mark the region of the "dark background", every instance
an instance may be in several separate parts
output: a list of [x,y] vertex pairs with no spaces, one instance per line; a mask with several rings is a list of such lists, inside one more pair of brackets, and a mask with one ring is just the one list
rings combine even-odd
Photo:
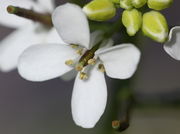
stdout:
[[[69,82],[65,82],[60,79],[56,79],[40,83],[35,83],[27,81],[21,78],[16,70],[9,73],[0,73],[0,134],[63,134],[78,133],[88,134],[99,133],[99,130],[103,129],[103,121],[107,114],[111,109],[108,108],[111,104],[111,101],[108,101],[108,106],[105,114],[94,129],[83,129],[76,126],[73,122],[71,115],[70,103],[73,84],[73,80]],[[158,44],[148,39],[142,43],[144,48],[141,61],[136,75],[135,85],[134,89],[137,95],[137,98],[140,102],[153,101],[161,99],[177,100],[180,98],[180,62],[174,60],[164,52],[162,44]],[[132,123],[130,129],[125,133],[129,134],[134,133],[141,134],[158,134],[162,133],[167,134],[171,133],[175,134],[179,134],[180,130],[179,126],[180,122],[180,110],[174,107],[154,108],[150,108],[135,108],[135,112],[133,114]],[[169,8],[163,11],[163,13],[171,26],[180,25],[180,0],[174,0],[174,4]],[[13,30],[2,26],[0,26],[0,39],[2,39]],[[112,83],[113,79],[108,79],[108,86]],[[111,96],[112,89],[109,89],[109,100]],[[63,1],[57,1],[57,3],[63,3]],[[108,125],[112,125],[110,121]]]

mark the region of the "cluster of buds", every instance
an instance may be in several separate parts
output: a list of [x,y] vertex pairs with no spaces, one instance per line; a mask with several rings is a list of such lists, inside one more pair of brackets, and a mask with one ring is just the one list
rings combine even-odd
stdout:
[[[122,14],[122,22],[126,29],[129,36],[134,36],[141,28],[144,35],[158,42],[162,43],[166,41],[168,36],[168,31],[169,31],[167,22],[165,18],[159,11],[169,7],[173,2],[173,0],[164,0],[166,1],[158,0],[94,0],[84,6],[83,10],[89,18],[89,19],[97,21],[104,21],[112,18],[115,16],[117,7],[125,9]],[[149,12],[149,8],[153,10]],[[148,12],[145,11],[148,9]]]

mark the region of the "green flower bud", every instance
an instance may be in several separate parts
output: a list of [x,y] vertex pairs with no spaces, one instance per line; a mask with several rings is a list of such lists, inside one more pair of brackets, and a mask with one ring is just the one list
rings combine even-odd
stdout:
[[126,9],[132,9],[133,8],[132,4],[132,0],[120,0],[120,7]]
[[148,7],[152,9],[159,10],[161,10],[169,7],[173,2],[173,0],[148,0]]
[[127,28],[126,29],[129,36],[134,36],[139,29],[141,28],[142,22],[142,16],[141,11],[140,13],[137,9],[134,9],[130,10],[125,10],[122,15],[122,21],[123,25]]
[[145,35],[149,37],[158,42],[162,43],[166,41],[168,34],[168,25],[166,20],[164,16],[160,13],[156,11],[151,11],[149,12],[144,14],[143,17],[143,21],[142,30]]
[[83,10],[88,17],[89,19],[97,21],[104,21],[110,19],[115,16],[116,10],[116,8],[115,8],[113,3],[109,0],[94,0],[92,1],[83,7]]
[[147,0],[132,0],[132,4],[135,8],[139,8],[143,6],[147,3]]
[[119,4],[120,0],[111,0],[113,3],[118,4]]

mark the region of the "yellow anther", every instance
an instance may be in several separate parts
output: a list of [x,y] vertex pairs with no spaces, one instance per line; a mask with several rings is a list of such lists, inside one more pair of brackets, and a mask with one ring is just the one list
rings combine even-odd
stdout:
[[75,49],[78,48],[78,45],[74,44],[71,44],[70,46]]
[[74,61],[72,60],[69,60],[65,61],[65,64],[68,65],[73,65],[74,63]]
[[81,72],[79,76],[79,77],[81,80],[85,80],[89,78],[88,77],[86,73],[82,72]]
[[80,55],[83,55],[83,49],[81,48],[77,50],[76,53]]
[[95,65],[96,61],[96,59],[92,58],[93,59],[89,59],[88,62],[89,65]]
[[98,70],[101,72],[105,72],[105,68],[103,64],[99,64],[98,66]]
[[81,64],[77,64],[75,68],[77,71],[82,71],[83,67]]

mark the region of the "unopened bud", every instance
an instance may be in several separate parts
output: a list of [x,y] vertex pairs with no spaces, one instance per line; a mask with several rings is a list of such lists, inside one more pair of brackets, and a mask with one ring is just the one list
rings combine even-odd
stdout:
[[83,7],[83,10],[88,17],[89,19],[97,21],[104,21],[110,19],[115,16],[116,10],[116,9],[113,3],[109,0],[94,0],[92,1]]
[[125,10],[122,15],[122,22],[125,27],[126,27],[128,35],[130,36],[134,36],[139,29],[141,28],[142,22],[142,16],[141,12],[137,11],[139,10],[133,9],[131,10]]
[[132,9],[133,8],[132,3],[132,1],[130,0],[120,0],[120,7],[124,9]]
[[143,17],[143,21],[142,30],[145,35],[149,37],[158,42],[161,42],[162,43],[166,41],[168,34],[168,27],[167,22],[164,16],[160,13],[156,11],[151,11],[149,12],[144,14]]
[[132,0],[132,4],[135,8],[139,8],[143,6],[147,3],[147,0]]
[[152,9],[159,10],[161,10],[169,7],[173,2],[173,0],[148,0],[148,7]]

